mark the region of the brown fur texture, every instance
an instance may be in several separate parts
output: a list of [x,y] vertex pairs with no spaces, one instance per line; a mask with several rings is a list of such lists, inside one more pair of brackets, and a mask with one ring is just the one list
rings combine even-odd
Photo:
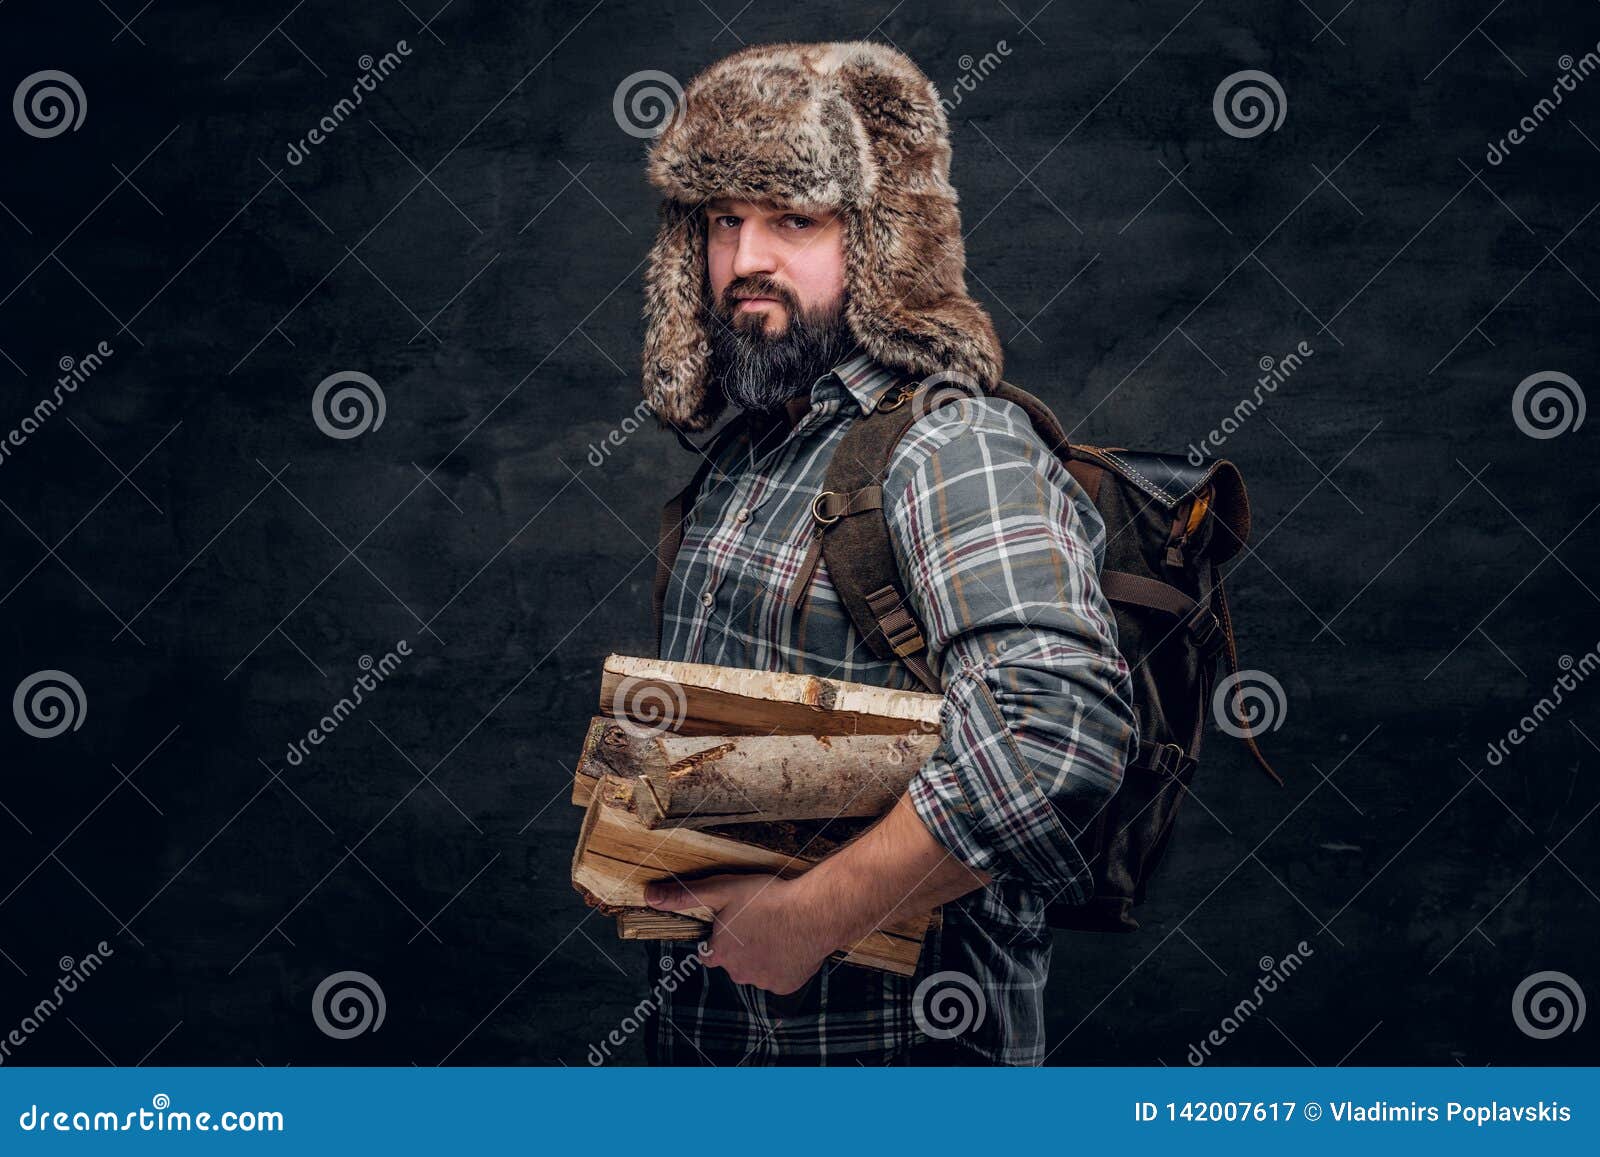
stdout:
[[710,300],[703,205],[716,197],[769,201],[799,209],[835,208],[845,217],[846,321],[865,351],[884,365],[922,376],[946,371],[986,389],[1002,376],[1003,355],[990,317],[967,293],[957,194],[949,180],[948,124],[935,87],[908,57],[885,44],[859,42],[754,44],[714,63],[693,79],[648,156],[648,179],[664,193],[645,286],[644,395],[662,422],[692,432],[709,428],[727,404],[720,390],[707,382],[708,343],[702,329],[701,304]]

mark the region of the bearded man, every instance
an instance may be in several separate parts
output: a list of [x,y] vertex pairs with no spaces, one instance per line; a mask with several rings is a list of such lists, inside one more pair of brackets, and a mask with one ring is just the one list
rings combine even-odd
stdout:
[[[1099,582],[1105,527],[1094,506],[1015,404],[985,394],[1002,373],[1001,348],[988,314],[968,296],[946,118],[936,88],[903,53],[873,42],[753,45],[714,64],[693,81],[650,152],[648,176],[664,195],[646,283],[645,396],[660,419],[703,456],[676,556],[658,589],[662,659],[824,676],[942,694],[940,744],[882,820],[798,878],[728,874],[652,885],[648,901],[663,912],[705,906],[716,912],[704,964],[655,998],[646,1039],[649,1060],[663,1064],[1039,1064],[1045,1056],[1043,994],[1052,955],[1045,906],[1089,899],[1083,832],[1118,786],[1137,739],[1131,680]],[[823,478],[832,453],[855,421],[903,402],[932,377],[964,388],[959,407],[928,407],[896,445],[881,487],[881,506],[906,594],[897,622],[918,624],[924,637],[881,658],[858,630],[818,551]],[[942,926],[927,937],[915,975],[905,978],[827,959],[887,921],[942,906]],[[650,967],[673,970],[693,946],[649,944]],[[717,437],[697,448],[682,434],[708,429],[730,402],[739,412]],[[933,1004],[948,997],[962,1002],[957,1032]]]

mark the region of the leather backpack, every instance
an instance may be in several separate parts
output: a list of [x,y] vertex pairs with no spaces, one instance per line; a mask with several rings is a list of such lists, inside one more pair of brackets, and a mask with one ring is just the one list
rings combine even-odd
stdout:
[[[1249,503],[1240,470],[1226,459],[1193,466],[1185,456],[1071,444],[1049,406],[1027,391],[1003,380],[985,392],[1022,408],[1038,434],[1093,501],[1105,525],[1106,542],[1099,582],[1116,620],[1118,649],[1130,669],[1139,742],[1120,785],[1077,840],[1093,876],[1093,894],[1086,904],[1051,903],[1046,910],[1050,927],[1079,931],[1132,932],[1140,927],[1133,914],[1170,842],[1177,812],[1195,774],[1220,657],[1231,675],[1239,671],[1236,639],[1219,568],[1244,547],[1250,530]],[[912,423],[940,402],[910,404],[920,388],[937,389],[938,376],[905,384],[851,424],[834,452],[813,507],[814,535],[789,599],[798,606],[819,557],[826,560],[829,577],[866,646],[880,659],[898,659],[933,693],[943,690],[927,663],[926,642],[894,559],[881,488],[896,446]],[[682,538],[682,524],[712,466],[709,453],[688,486],[664,505],[658,542],[654,607],[659,651],[666,588]],[[1259,749],[1241,697],[1234,726],[1263,772],[1283,784]],[[712,449],[747,420],[741,412],[706,444]]]

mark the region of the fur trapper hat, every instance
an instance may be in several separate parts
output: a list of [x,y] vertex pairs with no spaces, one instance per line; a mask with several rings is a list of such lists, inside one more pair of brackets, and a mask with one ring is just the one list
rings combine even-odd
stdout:
[[883,365],[921,376],[947,371],[985,390],[1001,377],[1003,356],[991,319],[964,289],[964,250],[956,193],[949,180],[948,123],[936,88],[905,54],[874,41],[751,45],[709,66],[692,80],[649,152],[647,177],[665,194],[646,279],[643,390],[648,403],[662,422],[688,432],[708,429],[727,404],[719,388],[706,380],[709,348],[700,310],[710,301],[704,204],[717,197],[840,210],[844,219],[848,326],[865,351]]

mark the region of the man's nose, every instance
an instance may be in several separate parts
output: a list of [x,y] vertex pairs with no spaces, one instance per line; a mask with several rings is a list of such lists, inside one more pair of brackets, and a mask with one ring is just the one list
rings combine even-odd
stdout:
[[768,274],[776,272],[778,268],[776,249],[769,231],[761,224],[747,220],[741,224],[732,270],[736,277],[745,277],[757,274]]

